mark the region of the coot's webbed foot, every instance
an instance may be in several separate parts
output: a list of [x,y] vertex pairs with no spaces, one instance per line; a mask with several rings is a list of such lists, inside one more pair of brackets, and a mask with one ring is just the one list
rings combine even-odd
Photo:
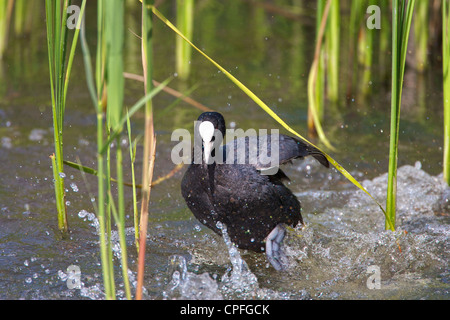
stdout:
[[279,224],[270,232],[266,239],[266,254],[267,258],[273,267],[278,271],[284,270],[284,268],[282,260],[283,254],[281,247],[286,232],[285,227],[281,224]]

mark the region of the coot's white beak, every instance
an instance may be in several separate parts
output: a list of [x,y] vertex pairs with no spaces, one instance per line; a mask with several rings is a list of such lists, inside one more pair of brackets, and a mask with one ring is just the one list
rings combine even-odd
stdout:
[[214,126],[211,122],[207,121],[205,121],[200,124],[199,129],[199,133],[203,141],[204,148],[204,152],[205,160],[206,164],[209,164],[212,148],[213,150],[213,142],[211,141],[214,135]]

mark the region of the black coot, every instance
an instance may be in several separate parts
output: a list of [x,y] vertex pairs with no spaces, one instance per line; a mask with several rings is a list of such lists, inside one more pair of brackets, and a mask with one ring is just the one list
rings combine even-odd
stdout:
[[[189,208],[198,220],[221,236],[221,230],[217,225],[217,221],[226,225],[231,241],[239,248],[265,253],[269,261],[276,270],[284,268],[281,261],[281,246],[285,233],[284,225],[296,226],[299,222],[303,225],[300,202],[282,182],[289,179],[280,169],[270,172],[271,163],[265,164],[259,160],[265,151],[270,157],[271,144],[277,142],[273,135],[238,138],[222,146],[218,146],[225,134],[225,122],[223,116],[216,112],[205,112],[199,117],[195,127],[195,139],[202,141],[202,161],[193,162],[186,171],[181,184],[182,194]],[[294,138],[279,134],[277,150],[279,164],[283,164],[295,158],[301,158],[310,155],[317,159],[324,167],[329,167],[329,162],[321,152],[312,146]],[[238,155],[242,155],[242,145],[246,148],[245,161]],[[256,150],[256,158],[250,156],[252,148]]]

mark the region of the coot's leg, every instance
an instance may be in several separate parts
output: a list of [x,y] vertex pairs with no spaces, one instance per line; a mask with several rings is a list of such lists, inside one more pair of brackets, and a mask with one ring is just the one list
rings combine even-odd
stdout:
[[267,258],[274,268],[278,271],[283,270],[282,256],[282,252],[281,247],[283,239],[284,239],[286,230],[283,224],[278,224],[269,234],[266,239],[266,254]]

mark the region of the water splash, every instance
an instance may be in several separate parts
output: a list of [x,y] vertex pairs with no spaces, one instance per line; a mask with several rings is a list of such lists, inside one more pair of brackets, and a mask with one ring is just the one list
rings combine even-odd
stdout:
[[221,281],[223,286],[222,289],[228,294],[232,294],[245,295],[254,293],[259,289],[258,280],[256,276],[251,272],[246,262],[242,258],[239,251],[231,240],[228,234],[226,225],[218,221],[216,225],[222,232],[222,237],[228,249],[230,260],[232,265],[222,277]]
[[[103,291],[103,284],[97,283],[91,286],[86,287],[83,282],[81,283],[80,294],[82,296],[91,299],[103,299],[105,296]],[[120,265],[120,263],[122,252],[119,241],[119,235],[117,230],[111,230],[111,235],[110,239],[111,243],[111,248],[114,256]],[[89,221],[91,226],[95,229],[97,235],[101,234],[100,233],[100,227],[99,222],[95,214],[83,209],[78,213],[79,218],[83,219],[83,221]],[[136,274],[132,270],[128,269],[129,281],[132,287],[136,288],[137,284]],[[117,298],[121,299],[125,299],[125,292],[122,290],[117,290]],[[126,236],[134,235],[134,227],[130,227],[125,230]],[[143,286],[143,293],[145,297],[148,293],[146,288]],[[64,274],[62,270],[60,274]]]
[[[242,258],[242,253],[231,241],[225,224],[216,226],[222,231],[222,238],[207,233],[200,237],[201,230],[195,227],[194,243],[191,260],[186,260],[185,256],[179,254],[170,256],[166,286],[161,296],[165,299],[292,299],[417,298],[440,298],[450,296],[449,245],[449,219],[445,212],[441,214],[439,203],[445,201],[442,195],[446,189],[441,176],[430,176],[417,165],[398,168],[397,231],[384,231],[384,216],[366,195],[359,191],[346,189],[335,191],[314,190],[299,196],[300,201],[307,196],[312,198],[325,191],[329,196],[321,198],[321,209],[303,212],[307,227],[289,230],[284,242],[284,251],[289,260],[289,268],[284,272],[275,272],[266,266],[264,255],[249,254],[244,256],[247,261]],[[382,203],[386,195],[387,174],[363,182],[364,187]],[[366,285],[373,266],[378,266],[380,271],[381,289],[371,289]],[[103,297],[95,293],[103,287],[97,283],[84,289],[82,296]],[[98,224],[94,214],[80,210],[79,218],[90,221],[98,233]],[[120,257],[120,246],[114,246],[114,257]],[[344,195],[343,205],[336,205],[335,200]],[[188,246],[190,240],[183,241],[174,237]],[[131,239],[132,229],[126,231]],[[199,273],[201,268],[206,268],[207,272]]]
[[220,300],[224,298],[219,291],[218,283],[210,277],[208,273],[203,273],[199,275],[189,272],[188,273],[186,259],[182,256],[178,255],[174,255],[169,258],[169,269],[170,281],[167,290],[163,292],[163,298],[168,299],[204,300]]
[[[413,166],[404,166],[398,169],[397,209],[397,230],[393,232],[384,230],[384,216],[366,195],[358,191],[352,194],[344,206],[326,208],[314,214],[306,214],[307,227],[302,230],[296,230],[285,239],[285,249],[299,276],[292,278],[294,287],[302,286],[316,298],[394,298],[403,297],[430,298],[444,294],[449,294],[450,287],[447,282],[449,271],[449,239],[450,231],[448,217],[440,216],[436,210],[446,186],[441,176],[431,176],[421,169],[420,162]],[[363,181],[363,186],[377,199],[382,203],[386,199],[387,173],[372,180]],[[365,285],[368,278],[367,269],[372,266],[378,266],[380,270],[381,290],[371,290]]]

